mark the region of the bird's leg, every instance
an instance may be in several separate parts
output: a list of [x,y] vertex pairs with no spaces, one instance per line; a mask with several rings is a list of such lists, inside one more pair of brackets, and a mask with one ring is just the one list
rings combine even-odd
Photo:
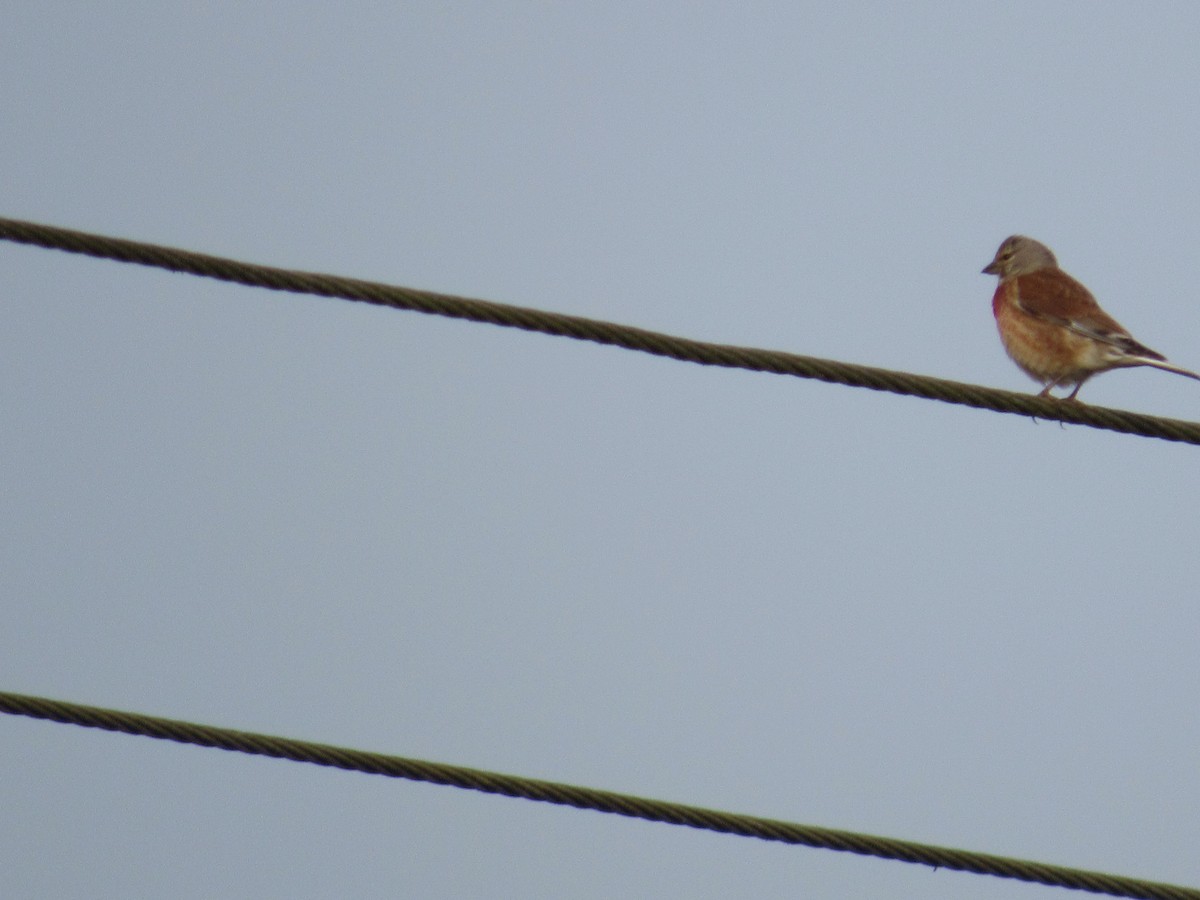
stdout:
[[1068,402],[1080,403],[1083,401],[1078,401],[1076,397],[1084,383],[1088,380],[1086,375],[1078,381],[1070,394],[1062,399]]

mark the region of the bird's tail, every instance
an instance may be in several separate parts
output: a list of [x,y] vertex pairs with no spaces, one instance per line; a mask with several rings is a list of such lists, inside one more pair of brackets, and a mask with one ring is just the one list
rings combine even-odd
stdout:
[[1200,375],[1194,372],[1173,364],[1165,360],[1156,359],[1148,357],[1138,356],[1134,364],[1150,366],[1185,376],[1196,380],[1200,380]]

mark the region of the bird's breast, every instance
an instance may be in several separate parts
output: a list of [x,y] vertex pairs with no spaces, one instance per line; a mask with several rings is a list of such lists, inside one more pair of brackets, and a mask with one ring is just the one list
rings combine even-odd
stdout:
[[1008,293],[1011,285],[1001,281],[998,285],[994,294],[992,302],[993,315],[999,320],[1002,308],[1008,300]]

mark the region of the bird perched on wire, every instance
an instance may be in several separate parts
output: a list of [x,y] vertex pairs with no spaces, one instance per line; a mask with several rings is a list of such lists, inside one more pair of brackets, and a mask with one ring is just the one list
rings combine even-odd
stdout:
[[1082,385],[1093,375],[1120,367],[1151,366],[1199,380],[1198,374],[1169,363],[1164,356],[1135,341],[1123,327],[1103,311],[1086,287],[1058,267],[1056,258],[1048,247],[1030,238],[1015,234],[1002,242],[992,262],[981,271],[998,276],[999,283],[993,299],[993,311],[1006,352],[1021,369],[1044,386],[1039,396],[1049,397],[1053,388],[1074,385],[1071,393],[1062,399],[1074,402]]

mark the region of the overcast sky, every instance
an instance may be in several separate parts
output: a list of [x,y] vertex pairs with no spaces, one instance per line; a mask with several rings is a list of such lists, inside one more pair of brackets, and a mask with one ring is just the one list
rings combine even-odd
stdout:
[[[770,817],[1199,886],[1198,448],[802,380],[700,367],[573,341],[331,300],[284,295],[3,243],[0,338],[0,689],[544,778]],[[1042,239],[1138,339],[1184,366],[1200,367],[1200,6],[1194,3],[606,4],[11,3],[0,32],[0,214],[278,265],[324,271],[611,320],[707,340],[766,347],[1025,391],[1038,388],[1004,357],[989,309],[995,280],[979,273],[1009,233]],[[1058,890],[3,716],[0,720],[0,892],[13,897],[574,897],[1057,898]],[[1084,402],[1200,420],[1200,385],[1158,370],[1107,373],[1083,388]]]

